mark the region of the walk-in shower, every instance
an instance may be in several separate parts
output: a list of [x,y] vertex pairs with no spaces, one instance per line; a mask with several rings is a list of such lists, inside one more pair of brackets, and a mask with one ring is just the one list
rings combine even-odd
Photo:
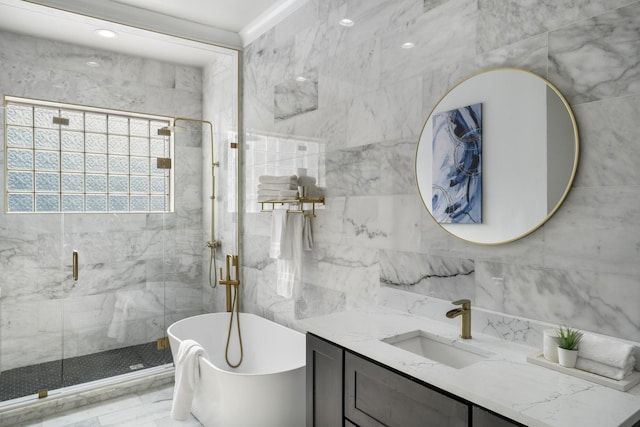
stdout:
[[[18,267],[16,257],[33,270],[24,270],[3,286],[5,293],[1,306],[3,318],[1,350],[0,399],[4,401],[36,394],[43,399],[53,390],[172,363],[164,336],[168,322],[202,312],[202,275],[206,265],[215,264],[215,250],[221,243],[215,239],[214,165],[209,169],[211,188],[202,190],[210,193],[210,241],[206,237],[201,205],[205,198],[189,191],[201,185],[199,163],[205,152],[214,152],[211,122],[197,119],[178,119],[196,125],[195,129],[177,137],[162,132],[167,126],[160,128],[156,135],[146,130],[124,136],[110,126],[112,122],[126,121],[130,128],[142,124],[151,130],[162,120],[123,112],[92,109],[81,110],[67,104],[54,108],[53,102],[28,104],[26,100],[5,97],[5,149],[7,153],[7,189],[9,195],[35,199],[35,203],[26,207],[8,197],[6,223],[20,224],[20,236],[5,228],[3,235],[10,238],[3,258],[7,267]],[[61,136],[55,139],[61,153],[60,171],[36,162],[33,171],[13,160],[18,154],[49,155],[54,151],[39,148],[45,145],[38,135],[47,132]],[[103,175],[85,160],[84,173],[66,165],[65,155],[87,159],[101,156],[90,141],[100,136],[107,142],[108,164]],[[72,131],[57,125],[51,129],[42,127],[43,116],[48,112],[84,119],[85,128]],[[91,181],[104,176],[107,204],[101,207],[91,205],[100,194]],[[56,188],[63,194],[47,193],[39,182],[42,176],[60,175]],[[66,141],[73,132],[84,139],[83,150],[66,152]],[[66,191],[76,191],[85,191],[79,206],[65,204]],[[41,195],[61,199],[57,212],[39,202]],[[122,192],[112,183],[125,175],[129,180],[130,192]],[[107,124],[104,134],[92,129],[88,122],[100,118]],[[16,185],[17,178],[31,174],[35,177],[35,185]],[[128,157],[131,165],[122,172],[116,169],[114,160]],[[18,137],[32,128],[34,149]],[[84,182],[78,189],[68,188],[65,182],[70,176]],[[143,212],[134,202],[141,198],[152,199]],[[140,182],[151,189],[149,195],[143,195],[135,186]],[[128,205],[120,206],[113,202],[116,197],[128,199]],[[154,197],[167,200],[158,207],[153,205]],[[206,246],[212,250],[207,260],[202,253]],[[151,166],[137,166],[135,161],[147,161]],[[119,155],[124,143],[128,156]],[[152,156],[142,157],[141,151],[149,151]],[[203,265],[189,272],[193,264]],[[206,279],[215,285],[216,277]]]
[[[30,123],[0,114],[0,160],[4,169],[0,181],[4,194],[0,220],[0,425],[6,422],[2,415],[15,408],[50,400],[121,378],[173,369],[165,331],[169,325],[185,317],[224,309],[225,286],[216,287],[218,264],[225,253],[238,254],[237,136],[238,132],[238,52],[180,39],[180,48],[203,52],[209,57],[197,62],[179,64],[90,48],[5,31],[0,27],[3,62],[13,71],[0,73],[0,98],[9,95],[48,101],[52,104],[33,108]],[[153,197],[166,197],[167,210],[122,210],[115,204],[102,212],[65,210],[65,195],[86,205],[88,196],[99,195],[94,183],[105,183],[104,200],[142,200],[140,185]],[[7,189],[36,199],[45,182],[54,186],[46,189],[41,200],[60,199],[59,211],[9,212]],[[137,143],[157,150],[146,165]],[[10,178],[7,171],[8,162],[31,157],[31,164],[18,163]],[[29,143],[19,139],[7,147],[7,134],[29,136]],[[118,152],[108,153],[87,145],[102,140],[107,148]],[[184,127],[185,131],[158,135],[159,128]],[[61,120],[40,120],[47,115],[71,119],[68,126]],[[101,58],[102,67],[86,67],[85,62]],[[82,183],[81,190],[65,190],[70,182]],[[54,159],[55,168],[38,162],[44,157]],[[94,128],[96,118],[104,121],[104,131]],[[71,153],[62,152],[78,143]],[[68,161],[82,158],[82,164]],[[162,35],[162,43],[172,38]],[[78,270],[74,281],[74,263]]]

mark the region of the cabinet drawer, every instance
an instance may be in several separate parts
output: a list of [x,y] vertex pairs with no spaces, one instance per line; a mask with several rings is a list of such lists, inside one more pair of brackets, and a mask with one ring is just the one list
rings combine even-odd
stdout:
[[378,427],[382,426],[397,427],[460,427],[469,425],[469,405],[422,385],[351,353],[345,351],[345,416],[361,427]]

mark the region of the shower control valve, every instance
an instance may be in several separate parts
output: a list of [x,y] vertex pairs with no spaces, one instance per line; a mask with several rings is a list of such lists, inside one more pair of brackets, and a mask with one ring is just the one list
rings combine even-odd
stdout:
[[221,241],[217,240],[212,240],[214,241],[208,241],[207,243],[207,247],[210,248],[216,248],[221,247],[222,244]]

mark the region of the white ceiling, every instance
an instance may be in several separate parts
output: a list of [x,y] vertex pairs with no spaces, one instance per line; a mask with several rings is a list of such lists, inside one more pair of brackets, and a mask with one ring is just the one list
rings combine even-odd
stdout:
[[[0,30],[30,35],[60,41],[80,44],[91,47],[113,51],[200,66],[209,62],[212,50],[218,52],[241,49],[308,1],[304,0],[98,0],[0,0]],[[96,28],[107,28],[115,31],[120,35],[114,39],[105,39],[95,36]]]

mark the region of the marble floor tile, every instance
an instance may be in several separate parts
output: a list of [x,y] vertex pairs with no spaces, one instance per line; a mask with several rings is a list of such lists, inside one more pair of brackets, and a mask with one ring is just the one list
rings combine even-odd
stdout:
[[46,417],[39,421],[23,424],[22,427],[100,427],[113,426],[124,427],[128,426],[137,427],[197,427],[202,425],[191,415],[184,421],[177,421],[172,419],[170,415],[173,391],[173,384],[167,384],[138,393],[134,393],[117,398]]

